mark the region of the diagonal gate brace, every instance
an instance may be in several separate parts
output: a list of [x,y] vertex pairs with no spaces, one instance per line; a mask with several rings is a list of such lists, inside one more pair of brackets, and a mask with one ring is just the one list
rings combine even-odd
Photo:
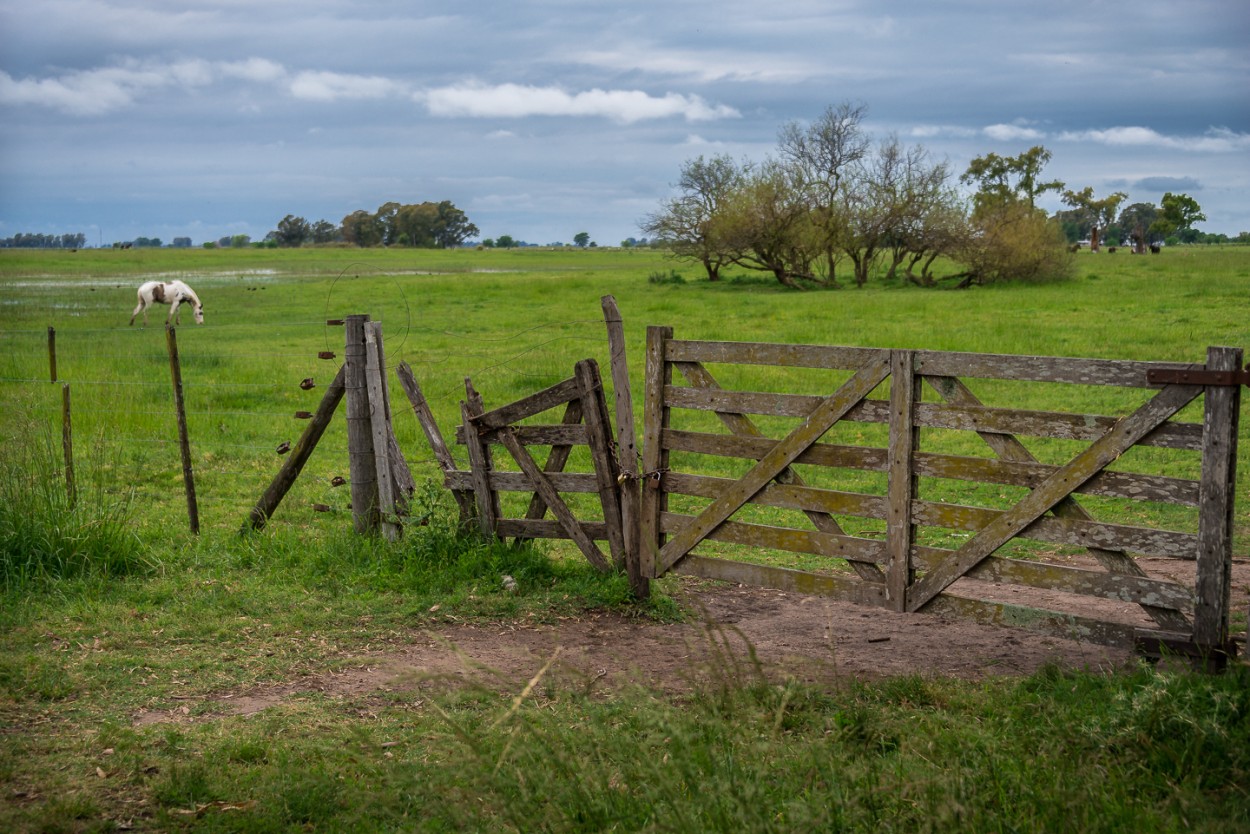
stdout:
[[1194,385],[1172,385],[1163,390],[1133,413],[1119,420],[1100,438],[1070,462],[1056,471],[1010,510],[1001,514],[949,558],[929,572],[909,589],[907,611],[914,612],[920,610],[945,589],[1121,455],[1143,437],[1152,431],[1202,393],[1202,387]]
[[738,481],[670,539],[658,553],[656,559],[656,576],[661,575],[782,472],[889,375],[889,362],[883,359],[871,362],[860,369],[832,395],[815,408],[809,416]]

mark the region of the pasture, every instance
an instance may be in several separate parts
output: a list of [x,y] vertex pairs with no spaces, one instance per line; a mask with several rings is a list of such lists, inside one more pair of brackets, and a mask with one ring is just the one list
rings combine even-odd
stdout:
[[[923,291],[903,284],[798,293],[760,276],[732,272],[717,285],[649,250],[165,250],[0,253],[0,524],[6,569],[0,615],[0,826],[22,830],[710,830],[1114,830],[1175,831],[1182,819],[1202,831],[1248,824],[1250,680],[1243,664],[1219,678],[1145,669],[1116,675],[1049,668],[1032,676],[971,682],[914,676],[825,688],[762,679],[751,666],[726,665],[719,681],[673,697],[633,686],[604,695],[543,679],[504,680],[486,670],[461,685],[295,699],[250,717],[224,713],[217,696],[360,668],[361,657],[454,624],[560,623],[610,613],[663,622],[682,620],[680,580],[664,580],[647,606],[632,606],[622,577],[598,577],[565,546],[493,546],[457,534],[435,461],[397,385],[391,387],[397,437],[418,482],[416,513],[427,521],[395,545],[353,537],[346,493],[331,482],[348,471],[342,412],[263,533],[238,536],[248,512],[281,464],[280,444],[295,441],[338,365],[317,354],[342,351],[343,330],[326,321],[361,312],[383,323],[388,364],[410,363],[445,435],[451,438],[468,376],[491,408],[561,380],[586,356],[608,367],[600,297],[613,294],[625,320],[631,375],[640,383],[645,327],[671,324],[679,338],[827,344],[1201,363],[1208,345],[1250,346],[1250,248],[1170,249],[1157,256],[1080,254],[1076,279],[1049,285]],[[202,532],[189,534],[161,306],[146,327],[127,325],[141,281],[184,279],[205,303],[203,326],[185,312],[177,334]],[[1243,404],[1234,544],[1236,559],[1250,559],[1250,433]],[[63,384],[70,387],[78,503],[68,508],[61,492]],[[196,705],[175,722],[137,724],[134,716],[183,703]],[[44,563],[26,557],[46,539],[59,555]],[[49,328],[55,329],[56,383],[49,379]],[[498,585],[505,573],[521,583],[516,595]],[[648,280],[677,270],[684,282]]]

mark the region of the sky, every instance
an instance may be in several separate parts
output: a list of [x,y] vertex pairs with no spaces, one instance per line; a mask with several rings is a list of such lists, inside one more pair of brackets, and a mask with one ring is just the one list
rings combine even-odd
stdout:
[[[865,129],[873,138],[922,146],[961,174],[973,158],[991,152],[1008,157],[1043,144],[1053,155],[1043,174],[1100,197],[1122,190],[1130,202],[1158,203],[1165,192],[1189,194],[1207,215],[1197,228],[1234,235],[1250,229],[1250,3],[1245,0],[1047,0],[696,0],[448,2],[348,0],[0,0],[0,239],[20,233],[86,234],[88,246],[148,238],[190,237],[195,245],[242,233],[260,241],[287,214],[338,224],[349,213],[385,204],[451,200],[489,239],[505,235],[532,243],[569,242],[583,230],[600,246],[642,236],[638,224],[670,195],[686,160],[723,154],[758,163],[776,152],[778,131],[845,102],[866,107]],[[1041,205],[1053,211],[1065,206],[1050,196]]]

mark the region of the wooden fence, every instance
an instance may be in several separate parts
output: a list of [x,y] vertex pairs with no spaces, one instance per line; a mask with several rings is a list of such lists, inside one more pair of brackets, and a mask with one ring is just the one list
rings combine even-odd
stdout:
[[[644,575],[656,577],[669,571],[832,596],[898,611],[940,612],[1145,651],[1187,653],[1221,664],[1228,655],[1232,521],[1240,384],[1247,382],[1240,349],[1210,348],[1206,366],[941,352],[674,340],[670,328],[648,329],[640,544]],[[1085,388],[1139,389],[1119,414],[1065,413],[983,403],[977,386],[998,392],[1017,383]],[[1197,517],[1187,531],[1099,520],[1091,506],[1130,508],[1139,501],[1166,506],[1165,515]],[[756,380],[802,368],[817,393],[722,387],[720,376]],[[742,561],[694,551],[724,543],[804,556],[805,568],[780,566],[776,558]],[[1137,556],[1193,561],[1193,584],[1148,576]],[[1009,585],[1042,590],[1055,600],[1056,611],[1011,603]],[[1138,605],[1145,621],[1087,613],[1116,602]],[[1169,476],[1176,456],[1189,458],[1194,477]],[[1201,423],[1174,419],[1201,397]],[[1148,461],[1142,473],[1127,468],[1138,458]],[[1041,461],[1030,447],[1044,449],[1054,462]],[[868,481],[862,491],[843,486]]]
[[[1241,385],[1250,383],[1240,349],[1210,347],[1205,365],[840,347],[677,340],[665,326],[647,329],[641,468],[633,448],[632,415],[619,315],[607,296],[604,309],[609,328],[618,424],[630,424],[613,445],[610,415],[596,363],[584,359],[569,380],[489,412],[468,379],[457,438],[468,452],[469,469],[460,469],[441,438],[410,370],[399,373],[465,516],[495,537],[571,539],[598,569],[628,568],[637,595],[646,595],[648,581],[671,572],[823,595],[896,611],[939,613],[1138,650],[1148,655],[1183,654],[1218,667],[1236,652],[1229,635],[1234,489]],[[598,494],[598,517],[580,521],[562,494]],[[528,511],[507,518],[501,510],[500,492],[530,493]],[[591,471],[566,472],[572,448],[585,445]],[[504,449],[514,463],[496,468],[493,450]],[[1019,604],[1018,590],[1045,603]],[[1163,562],[1186,570],[1147,572]],[[550,448],[541,466],[531,449]],[[1072,401],[1079,407],[1056,411],[1053,403]],[[560,419],[538,420],[563,405]]]

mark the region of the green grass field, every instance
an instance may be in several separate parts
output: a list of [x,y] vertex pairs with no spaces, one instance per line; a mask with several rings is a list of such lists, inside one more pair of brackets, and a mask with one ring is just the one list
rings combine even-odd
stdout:
[[[684,702],[637,690],[598,700],[555,690],[515,708],[511,697],[470,686],[430,702],[301,700],[251,719],[225,718],[182,726],[131,727],[137,709],[283,680],[304,670],[333,668],[381,634],[404,634],[447,616],[493,620],[632,606],[621,577],[601,577],[559,549],[492,546],[459,536],[432,457],[395,384],[396,434],[421,485],[416,504],[432,520],[395,546],[352,536],[346,494],[328,484],[347,469],[344,423],[338,418],[265,532],[241,539],[237,530],[283,460],[275,448],[304,430],[294,412],[314,409],[338,364],[316,358],[319,351],[342,352],[343,331],[325,321],[361,313],[383,322],[388,363],[409,362],[450,438],[468,376],[492,408],[567,377],[582,357],[608,364],[600,297],[613,294],[625,320],[631,375],[640,384],[645,327],[670,324],[678,338],[810,343],[1201,363],[1208,345],[1250,346],[1250,248],[1168,249],[1158,256],[1080,254],[1077,279],[1052,285],[926,291],[903,285],[795,293],[757,275],[731,274],[718,285],[652,251],[156,250],[0,253],[0,546],[6,567],[0,603],[0,829],[21,831],[224,830],[1132,831],[1233,831],[1250,827],[1250,679],[1243,665],[1218,678],[1145,669],[1134,675],[1057,672],[978,684],[911,678],[827,692],[744,679]],[[146,326],[127,327],[138,282],[150,276],[180,276],[205,300],[206,324],[177,327],[202,534],[189,535],[161,307]],[[1234,553],[1250,556],[1250,439],[1242,420]],[[63,382],[71,391],[78,502],[67,503],[60,464]],[[682,617],[662,584],[640,616]],[[517,576],[522,594],[482,592],[485,577]],[[48,328],[55,328],[57,383],[49,380]],[[653,284],[647,277],[676,269],[686,280]]]

